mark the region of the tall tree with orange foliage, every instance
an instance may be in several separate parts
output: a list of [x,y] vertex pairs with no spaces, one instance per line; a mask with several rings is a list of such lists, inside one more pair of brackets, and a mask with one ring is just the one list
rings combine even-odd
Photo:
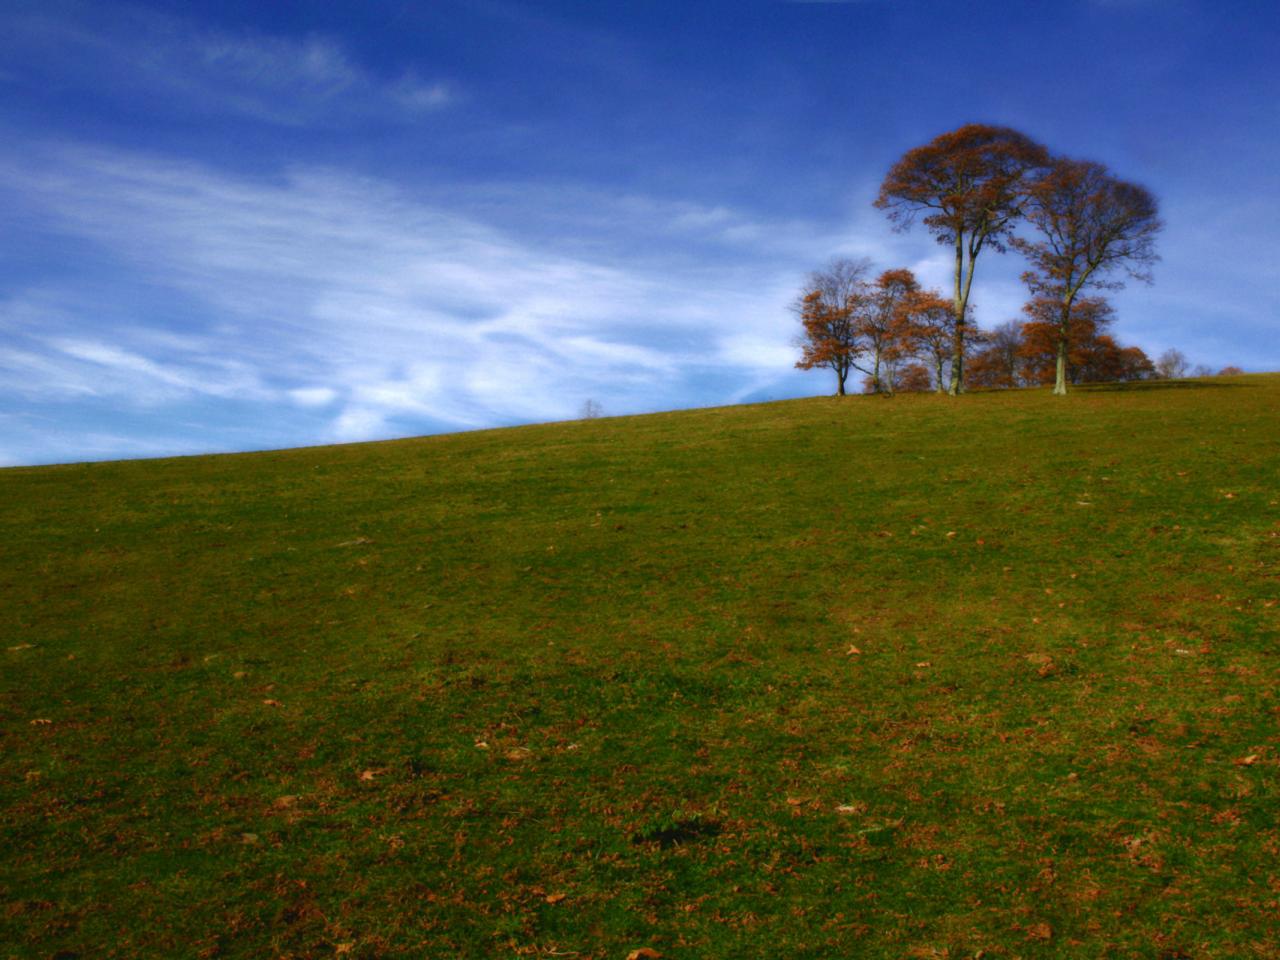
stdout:
[[1100,163],[1059,158],[1031,186],[1025,209],[1026,220],[1035,228],[1035,238],[1015,238],[1012,244],[1026,256],[1033,268],[1023,276],[1033,295],[1055,301],[1056,345],[1055,395],[1067,393],[1071,323],[1078,313],[1072,307],[1083,289],[1115,289],[1121,287],[1123,276],[1150,283],[1152,264],[1158,260],[1153,243],[1162,226],[1155,198],[1146,188],[1117,179]]
[[865,350],[861,324],[870,297],[865,278],[872,266],[866,259],[835,258],[825,268],[810,273],[806,279],[805,292],[793,307],[800,317],[802,332],[795,342],[802,349],[802,357],[795,365],[801,369],[828,368],[835,372],[837,379],[837,396],[845,396],[847,379],[856,359]]
[[918,215],[939,243],[955,248],[953,311],[955,319],[948,392],[954,396],[963,390],[964,345],[969,298],[977,259],[985,248],[1003,251],[1025,203],[1031,183],[1049,163],[1048,150],[1025,135],[1007,127],[969,124],[937,137],[929,143],[908,151],[888,172],[875,202],[901,230],[910,226]]

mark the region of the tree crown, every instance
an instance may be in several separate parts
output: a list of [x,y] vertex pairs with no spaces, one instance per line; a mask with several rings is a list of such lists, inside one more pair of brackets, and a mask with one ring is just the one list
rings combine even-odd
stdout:
[[922,221],[941,243],[952,244],[962,237],[968,237],[972,254],[985,243],[1003,250],[1003,240],[1022,208],[1032,175],[1049,164],[1049,153],[1043,146],[1012,128],[970,123],[907,152],[887,173],[875,203],[902,230],[923,213]]
[[1114,289],[1123,285],[1119,275],[1150,283],[1152,265],[1158,260],[1153,243],[1162,226],[1155,197],[1144,187],[1115,178],[1103,164],[1059,157],[1030,185],[1023,215],[1035,230],[1034,238],[1015,238],[1012,244],[1027,257],[1032,269],[1023,276],[1033,292],[1068,298],[1084,287]]

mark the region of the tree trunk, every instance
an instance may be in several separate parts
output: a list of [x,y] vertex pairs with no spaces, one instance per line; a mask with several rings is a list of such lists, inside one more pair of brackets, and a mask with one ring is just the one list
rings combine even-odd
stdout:
[[964,269],[963,234],[957,231],[956,242],[954,305],[956,323],[948,395],[957,396],[962,390],[963,338],[963,330],[965,305],[962,283]]
[[952,396],[959,395],[963,389],[963,322],[958,320],[953,345],[953,351],[948,394]]
[[1067,366],[1068,352],[1067,347],[1071,309],[1073,297],[1069,296],[1063,300],[1060,318],[1058,348],[1056,362],[1056,375],[1053,395],[1063,396],[1067,394]]
[[876,348],[874,355],[873,374],[872,373],[873,383],[872,388],[874,392],[878,394],[882,392],[882,387],[880,375],[881,360],[879,348]]
[[842,397],[846,396],[846,388],[845,383],[847,375],[847,371],[842,369],[837,369],[838,383],[838,389],[837,396]]
[[937,354],[935,358],[936,392],[941,394],[946,392],[946,386],[943,375],[944,369],[944,361],[941,355]]
[[1053,395],[1067,395],[1067,389],[1066,382],[1067,346],[1064,334],[1059,340],[1056,364],[1056,378]]
[[969,245],[968,267],[967,274],[964,268],[965,262],[963,240],[962,235],[958,235],[956,241],[956,275],[955,302],[956,322],[949,393],[954,396],[964,392],[964,379],[963,374],[965,333],[967,306],[973,280],[977,253],[981,246],[981,241],[977,242],[971,237]]

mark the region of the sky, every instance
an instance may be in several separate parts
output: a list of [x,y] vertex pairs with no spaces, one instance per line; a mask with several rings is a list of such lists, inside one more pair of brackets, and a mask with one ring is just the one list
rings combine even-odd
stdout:
[[[0,2],[0,466],[255,449],[366,440],[572,418],[592,399],[609,415],[832,393],[830,373],[796,371],[798,321],[789,309],[807,273],[835,256],[870,257],[881,268],[909,266],[931,287],[950,284],[948,254],[920,228],[898,233],[872,203],[886,170],[905,151],[968,121],[1014,126],[1059,153],[1096,160],[1156,193],[1166,223],[1154,282],[1115,293],[1117,338],[1155,354],[1175,346],[1196,363],[1280,371],[1280,68],[1280,5],[1188,0],[1026,0],[1020,3],[838,0],[421,0],[417,2]],[[972,300],[984,327],[1015,318],[1026,296],[1013,253],[980,258]]]

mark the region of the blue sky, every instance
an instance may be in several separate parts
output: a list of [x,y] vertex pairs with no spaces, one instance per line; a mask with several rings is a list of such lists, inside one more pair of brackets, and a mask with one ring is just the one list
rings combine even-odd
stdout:
[[[750,0],[356,3],[0,3],[0,465],[249,449],[380,438],[572,417],[589,397],[614,414],[831,392],[826,376],[793,370],[796,321],[787,308],[806,272],[834,255],[868,256],[884,267],[908,265],[933,286],[948,283],[946,253],[919,230],[897,235],[871,203],[884,170],[904,151],[966,121],[1011,124],[1060,152],[1099,160],[1157,193],[1167,222],[1155,284],[1117,294],[1118,337],[1155,353],[1174,345],[1205,365],[1280,370],[1280,71],[1275,67],[1280,11],[1274,3],[1117,0],[999,3]],[[1013,254],[981,260],[973,299],[984,326],[1014,318],[1025,297]]]

